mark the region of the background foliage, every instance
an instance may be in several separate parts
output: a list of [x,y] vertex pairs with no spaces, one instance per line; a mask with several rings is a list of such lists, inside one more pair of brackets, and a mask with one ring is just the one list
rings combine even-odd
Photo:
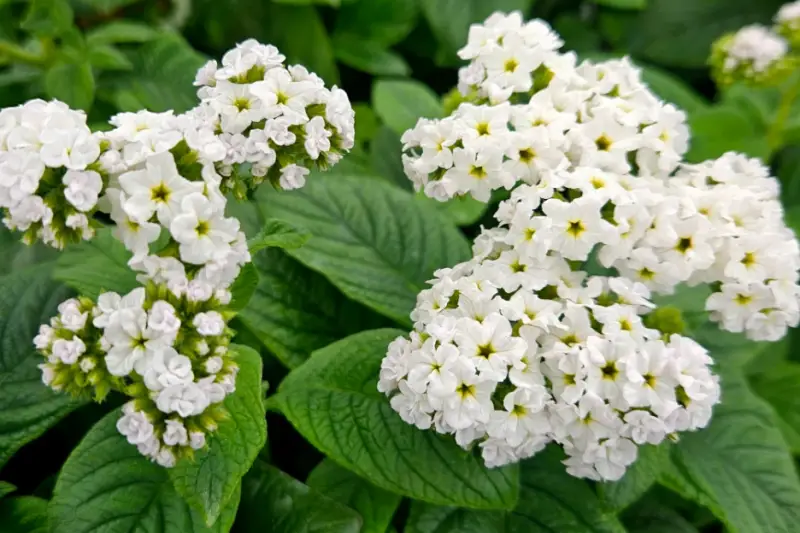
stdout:
[[[259,279],[249,302],[235,322],[247,383],[230,407],[235,423],[197,464],[168,472],[147,462],[114,429],[116,397],[101,406],[77,404],[42,387],[31,342],[36,330],[73,291],[128,290],[133,285],[124,249],[106,235],[62,254],[21,246],[7,230],[0,233],[0,505],[0,529],[5,532],[109,533],[114,532],[320,532],[493,533],[508,532],[791,533],[800,521],[800,490],[794,454],[800,453],[800,339],[796,333],[776,345],[754,344],[710,326],[701,307],[706,296],[688,288],[668,300],[683,309],[694,337],[712,351],[723,380],[723,400],[709,429],[646,451],[621,482],[599,485],[568,477],[552,449],[517,467],[489,471],[448,442],[403,424],[374,386],[387,342],[407,328],[415,296],[435,269],[467,258],[469,239],[491,221],[491,208],[466,198],[442,204],[414,195],[400,165],[400,134],[420,118],[444,115],[441,96],[456,84],[457,50],[465,41],[469,25],[497,10],[516,10],[548,20],[577,54],[588,59],[631,54],[654,92],[687,111],[693,134],[690,161],[701,161],[735,149],[766,160],[780,179],[788,218],[800,228],[800,102],[779,113],[780,90],[738,87],[716,95],[705,64],[711,42],[721,34],[754,22],[769,22],[781,0],[49,0],[0,0],[0,108],[36,97],[57,98],[88,112],[93,128],[101,128],[113,113],[142,109],[186,111],[196,103],[192,81],[199,65],[248,37],[277,45],[290,61],[303,64],[348,92],[357,109],[357,148],[327,176],[315,176],[304,190],[285,193],[261,190],[253,203],[229,204],[251,238],[265,228],[253,265]],[[268,386],[268,438],[262,434],[259,369]]]

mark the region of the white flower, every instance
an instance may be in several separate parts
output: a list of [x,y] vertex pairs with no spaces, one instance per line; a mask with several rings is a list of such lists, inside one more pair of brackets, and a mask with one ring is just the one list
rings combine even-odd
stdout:
[[126,248],[134,254],[132,261],[138,260],[149,252],[149,244],[157,240],[161,231],[160,225],[152,222],[139,222],[132,219],[124,209],[127,197],[121,190],[111,188],[106,190],[106,194],[111,206],[111,218],[115,223],[113,231],[114,236],[123,243]]
[[[223,367],[223,358],[216,356],[214,357],[208,358],[204,364],[205,371],[210,374],[217,374]],[[206,346],[206,352],[208,349]]]
[[47,166],[52,168],[63,167],[73,170],[83,170],[100,156],[99,140],[86,129],[77,129],[57,130],[51,133],[42,147],[40,153],[42,160]]
[[59,321],[61,326],[71,331],[76,332],[81,331],[84,327],[88,318],[89,313],[81,310],[80,302],[76,299],[72,298],[60,303],[58,307],[59,315]]
[[188,384],[192,382],[194,378],[191,360],[187,357],[178,353],[173,347],[164,347],[154,355],[144,374],[144,381],[148,389],[156,392],[168,387],[176,385]]
[[34,338],[34,345],[38,351],[44,350],[48,349],[51,345],[54,339],[55,330],[51,327],[45,324],[41,324],[39,328],[38,333]]
[[180,319],[177,317],[175,309],[169,302],[159,300],[153,303],[148,313],[148,318],[147,325],[149,329],[160,333],[169,338],[174,338],[177,336],[181,323]]
[[180,210],[174,212],[174,217],[170,225],[170,231],[173,237],[180,245],[180,254],[183,261],[194,264],[203,264],[226,252],[230,242],[235,239],[238,228],[238,222],[233,219],[226,219],[203,194],[196,193],[185,196],[180,205]]
[[304,142],[304,146],[307,152],[312,159],[317,159],[321,152],[328,152],[331,148],[331,144],[329,139],[332,133],[325,128],[325,121],[321,116],[316,116],[309,121],[305,126],[306,137]]
[[78,337],[76,337],[71,340],[57,339],[53,342],[52,349],[52,355],[65,364],[70,365],[76,363],[81,355],[86,352],[86,347],[82,340]]
[[186,446],[189,442],[188,432],[182,422],[177,420],[167,419],[165,422],[166,427],[162,438],[164,443],[170,446],[174,446],[178,445],[182,446]]
[[754,71],[761,72],[767,69],[771,64],[785,56],[789,48],[787,41],[774,33],[767,27],[757,24],[753,24],[742,28],[735,34],[732,41],[727,47],[727,56],[724,64],[725,70],[732,70],[743,63],[749,63]]
[[96,171],[84,171],[68,170],[62,179],[63,182],[66,186],[64,192],[66,198],[77,210],[85,212],[91,210],[96,204],[103,185],[101,176]]
[[201,414],[210,404],[209,398],[199,385],[191,383],[177,384],[169,386],[160,391],[156,399],[156,403],[159,410],[168,414],[174,412],[184,418]]
[[147,442],[153,435],[154,431],[154,427],[144,412],[134,410],[132,404],[127,404],[132,407],[119,419],[116,425],[118,431],[127,438],[128,442],[135,445]]
[[225,328],[225,322],[222,316],[215,311],[197,313],[192,321],[192,325],[194,326],[198,333],[204,336],[212,336],[221,335]]
[[295,164],[291,164],[281,168],[281,172],[279,182],[280,187],[285,190],[299,189],[305,185],[306,176],[311,172],[306,168]]
[[189,432],[189,445],[192,449],[197,450],[202,449],[205,445],[206,440],[205,439],[205,434],[201,432]]
[[147,314],[142,308],[124,308],[115,313],[114,319],[105,329],[104,337],[112,345],[104,359],[110,373],[115,376],[126,376],[135,370],[139,375],[144,375],[152,360],[161,350],[167,347],[170,340],[159,332],[147,328]]

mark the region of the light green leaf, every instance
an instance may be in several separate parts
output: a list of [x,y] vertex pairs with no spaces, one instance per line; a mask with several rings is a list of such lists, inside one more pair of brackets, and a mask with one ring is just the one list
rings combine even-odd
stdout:
[[490,2],[483,0],[426,0],[420,3],[423,13],[441,46],[445,63],[451,63],[457,60],[456,51],[466,45],[469,27],[472,23],[481,23],[495,11],[508,12],[519,10],[526,14],[532,5],[534,0],[494,0]]
[[105,70],[131,70],[133,66],[129,59],[118,49],[110,45],[100,44],[96,44],[89,47],[89,62],[93,67]]
[[329,459],[324,459],[310,474],[307,481],[309,486],[332,499],[357,511],[363,519],[362,533],[385,533],[401,500],[399,495],[380,489]]
[[3,533],[48,533],[47,515],[48,503],[46,500],[36,497],[30,496],[23,496],[0,501],[0,521]]
[[387,126],[383,125],[378,130],[370,146],[370,158],[371,166],[378,175],[402,189],[411,191],[413,187],[411,180],[406,176],[401,159],[402,149],[402,144],[400,140],[400,136]]
[[311,234],[303,228],[294,226],[285,221],[276,219],[267,219],[260,232],[254,237],[248,240],[248,247],[251,255],[265,248],[272,247],[287,249],[298,248],[302,246],[311,238]]
[[21,29],[42,37],[56,37],[62,34],[71,28],[74,15],[72,9],[67,0],[32,0],[25,17],[20,24]]
[[89,45],[128,43],[143,43],[157,38],[161,33],[145,24],[129,20],[117,20],[95,27],[86,33],[86,40]]
[[519,501],[513,510],[506,512],[491,512],[434,506],[413,501],[405,533],[562,533],[625,533],[624,528],[612,512],[604,508],[587,483],[566,473],[565,467],[560,463],[563,453],[552,446],[521,464],[521,485]]
[[413,196],[379,180],[338,176],[334,179],[312,180],[301,190],[270,193],[260,205],[265,216],[279,218],[308,229],[314,236],[305,246],[287,252],[309,267],[321,273],[348,296],[402,323],[409,324],[408,315],[415,304],[417,295],[437,268],[453,265],[469,257],[469,249],[463,236],[431,207],[415,200]]
[[649,0],[647,7],[640,15],[630,36],[630,51],[634,54],[661,64],[684,67],[705,67],[712,42],[726,32],[735,31],[746,25],[760,22],[769,25],[773,16],[784,0],[766,0],[755,2],[748,0]]
[[262,363],[259,354],[247,346],[231,345],[231,351],[240,368],[236,384],[236,391],[225,399],[224,404],[230,415],[229,419],[219,424],[218,430],[209,441],[208,447],[195,454],[194,461],[184,460],[168,471],[176,489],[192,507],[199,511],[209,526],[214,524],[240,486],[241,479],[250,468],[266,440],[265,410],[261,386]]
[[186,111],[197,105],[196,91],[193,82],[197,71],[207,59],[190,47],[182,37],[176,34],[165,33],[139,47],[129,56],[134,68],[130,75],[119,76],[112,81],[115,102],[120,110],[134,112],[144,108],[156,112],[173,110],[177,113]]
[[361,520],[356,512],[322,495],[277,469],[258,460],[242,482],[242,500],[236,522],[236,533],[360,533]]
[[12,484],[4,481],[0,481],[0,500],[9,494],[13,493],[18,489]]
[[46,91],[48,96],[62,101],[71,107],[85,110],[89,110],[94,100],[95,90],[95,81],[91,66],[88,61],[74,63],[64,61],[56,63],[47,70],[44,81]]
[[232,525],[238,504],[240,491],[236,490],[213,529],[207,527],[199,513],[193,511],[172,486],[168,471],[145,457],[119,433],[115,427],[121,411],[115,409],[94,426],[70,455],[59,474],[50,505],[49,516],[52,527],[51,533],[227,533]]
[[81,404],[68,396],[56,393],[41,383],[41,371],[36,366],[44,360],[35,350],[32,342],[40,325],[48,322],[57,312],[57,305],[71,296],[71,291],[62,285],[51,280],[52,264],[48,263],[14,272],[0,278],[0,468],[22,446],[38,437],[59,420]]
[[516,467],[487,469],[476,456],[464,453],[454,442],[429,431],[422,431],[402,421],[392,409],[387,398],[377,391],[378,372],[388,344],[403,332],[396,330],[374,330],[351,336],[314,353],[307,362],[290,373],[282,383],[272,401],[304,437],[319,450],[338,463],[383,489],[433,503],[478,508],[511,508],[517,503],[518,479]]
[[239,274],[230,287],[231,295],[231,301],[228,307],[235,311],[240,311],[247,307],[258,285],[259,281],[258,273],[252,263],[247,263],[241,269]]
[[722,376],[723,402],[716,406],[710,426],[701,431],[682,435],[676,455],[678,469],[687,479],[715,502],[714,510],[732,533],[790,533],[796,531],[796,525],[800,519],[800,482],[787,446],[778,428],[772,410],[748,389],[744,379],[735,373],[728,373]]
[[793,453],[800,454],[800,364],[793,362],[785,362],[779,365],[769,368],[753,377],[752,382],[753,390],[774,408],[780,420],[779,426]]
[[668,467],[670,459],[670,450],[669,443],[664,443],[658,446],[647,445],[640,446],[638,450],[638,457],[635,463],[629,467],[622,479],[616,482],[608,482],[599,484],[598,489],[602,498],[612,508],[620,511],[634,503],[648,491]]
[[54,277],[71,287],[82,295],[95,299],[103,292],[112,291],[123,295],[140,285],[136,280],[136,273],[126,265],[131,256],[122,243],[114,238],[109,227],[98,231],[93,239],[67,248],[58,259]]
[[409,80],[377,80],[373,86],[372,95],[373,106],[376,112],[386,125],[399,134],[415,126],[419,118],[437,118],[443,116],[443,109],[440,101],[436,94],[427,86],[417,81]]
[[715,107],[695,112],[690,116],[689,123],[691,134],[690,149],[686,156],[688,162],[698,162],[718,157],[728,151],[735,151],[744,153],[753,157],[767,158],[769,151],[769,147],[766,138],[746,116],[736,109],[727,107]]
[[335,57],[343,63],[355,69],[374,75],[405,76],[410,73],[410,68],[401,56],[385,48],[381,44],[364,40],[359,37],[347,34],[334,36],[333,43]]
[[356,130],[355,137],[357,145],[361,146],[365,143],[371,142],[374,138],[380,125],[378,118],[368,103],[355,103],[353,107],[355,114]]
[[280,250],[270,249],[255,255],[253,261],[259,272],[259,283],[249,305],[238,315],[238,319],[288,368],[294,368],[304,363],[312,352],[348,335],[362,330],[386,325],[388,321],[361,305],[345,297],[323,276],[310,270]]
[[385,46],[391,46],[403,40],[413,29],[417,20],[419,7],[417,0],[359,0],[341,7],[336,22],[336,35],[347,34],[357,36],[363,40],[372,42]]
[[418,192],[417,197],[420,201],[431,205],[458,226],[469,226],[480,220],[489,207],[488,203],[481,202],[468,195],[458,196],[444,202],[439,201],[425,196],[423,192]]
[[655,502],[648,502],[644,504],[635,506],[626,515],[625,523],[628,533],[699,533],[699,530],[684,518],[677,512],[666,505],[662,505]]

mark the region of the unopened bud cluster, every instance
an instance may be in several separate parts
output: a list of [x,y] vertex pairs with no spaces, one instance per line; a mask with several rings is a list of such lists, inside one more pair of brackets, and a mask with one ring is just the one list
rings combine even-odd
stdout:
[[[570,474],[600,480],[618,480],[636,457],[639,444],[652,444],[707,425],[721,392],[706,349],[682,334],[682,321],[674,309],[655,309],[650,293],[671,294],[679,284],[709,283],[714,291],[705,304],[711,319],[728,331],[743,332],[753,340],[778,340],[800,321],[800,246],[783,219],[778,183],[760,161],[733,153],[694,166],[681,163],[690,137],[683,112],[659,100],[641,81],[639,70],[625,60],[577,64],[573,55],[557,53],[561,40],[541,21],[523,23],[520,14],[494,14],[482,25],[474,25],[461,55],[472,62],[460,72],[461,102],[449,117],[438,120],[423,119],[403,136],[405,170],[417,188],[440,201],[468,193],[485,202],[496,188],[512,189],[510,198],[500,203],[495,215],[500,227],[484,230],[475,242],[472,260],[438,272],[429,289],[421,292],[412,315],[414,332],[392,344],[382,366],[379,388],[406,422],[452,436],[463,448],[477,447],[489,466],[508,464],[533,455],[551,441],[564,447]],[[589,275],[602,265],[609,275]]]

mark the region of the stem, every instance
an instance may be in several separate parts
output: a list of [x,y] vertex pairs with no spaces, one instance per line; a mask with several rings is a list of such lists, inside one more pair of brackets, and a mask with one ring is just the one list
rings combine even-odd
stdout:
[[779,148],[782,142],[782,135],[785,124],[790,115],[792,108],[794,102],[800,94],[800,78],[792,84],[787,91],[782,94],[781,100],[773,123],[769,129],[767,137],[769,148],[772,153]]
[[33,53],[28,51],[16,44],[11,42],[0,40],[0,57],[4,56],[16,61],[30,64],[39,65],[45,62],[45,56]]

